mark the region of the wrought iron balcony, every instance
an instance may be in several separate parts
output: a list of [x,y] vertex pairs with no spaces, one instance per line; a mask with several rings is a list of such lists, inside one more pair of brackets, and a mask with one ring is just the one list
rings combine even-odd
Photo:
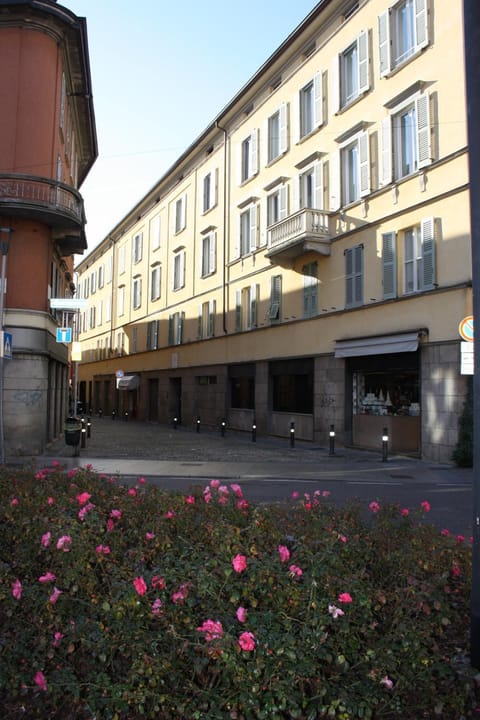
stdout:
[[53,230],[54,239],[63,255],[68,255],[78,252],[83,252],[87,247],[84,230],[85,218],[83,200],[80,194],[73,188],[61,182],[47,178],[18,174],[0,174],[0,213],[15,216],[34,219],[49,225]]
[[329,256],[331,251],[330,244],[332,235],[331,230],[331,215],[327,212],[307,208],[297,212],[269,227],[267,233],[268,250],[265,255],[270,258],[271,262],[286,267],[291,267],[295,258],[309,251],[313,251],[325,256]]

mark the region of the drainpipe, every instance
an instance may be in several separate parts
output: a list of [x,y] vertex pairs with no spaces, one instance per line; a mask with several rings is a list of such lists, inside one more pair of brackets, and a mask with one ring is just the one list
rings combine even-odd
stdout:
[[223,203],[224,216],[223,221],[223,266],[222,289],[222,316],[223,330],[224,334],[228,333],[226,322],[227,312],[227,299],[226,295],[227,291],[226,265],[227,255],[227,226],[229,229],[229,215],[227,201],[228,196],[227,185],[228,134],[227,130],[216,121],[216,127],[224,133],[224,176],[223,180],[224,184]]

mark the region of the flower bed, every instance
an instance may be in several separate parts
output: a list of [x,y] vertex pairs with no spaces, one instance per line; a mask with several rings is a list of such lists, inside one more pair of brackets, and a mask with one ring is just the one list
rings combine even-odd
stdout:
[[57,465],[40,473],[3,470],[0,479],[2,498],[0,549],[0,702],[4,719],[31,718],[70,720],[134,720],[141,717],[162,720],[241,720],[386,718],[458,720],[475,715],[475,690],[468,664],[471,551],[468,541],[426,524],[427,500],[416,511],[372,502],[368,508],[352,505],[337,510],[322,490],[273,506],[248,506],[240,486],[211,481],[206,488],[194,487],[188,496],[159,490],[141,480],[130,488],[87,469],[65,473]]

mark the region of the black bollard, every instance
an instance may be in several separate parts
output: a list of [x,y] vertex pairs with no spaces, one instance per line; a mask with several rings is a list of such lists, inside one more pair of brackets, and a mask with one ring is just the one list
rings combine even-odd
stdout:
[[114,410],[112,410],[112,413],[111,416],[113,422],[116,418],[116,411]]
[[290,447],[294,447],[295,445],[295,426],[294,422],[291,422],[290,427]]
[[177,430],[178,422],[178,418],[175,416],[173,419],[173,429],[176,430]]
[[388,429],[384,427],[382,437],[382,462],[387,462],[388,458],[388,441],[389,443]]
[[125,411],[124,416],[125,421],[128,421],[129,417],[129,415],[128,411]]
[[86,419],[82,418],[81,423],[81,448],[85,448],[86,446],[86,425],[85,420]]
[[196,421],[196,432],[199,433],[200,431],[200,416],[197,416]]
[[332,424],[330,425],[329,438],[329,455],[334,455],[335,453],[335,434],[334,425]]
[[224,437],[225,437],[226,425],[226,421],[223,419],[222,419],[220,428],[221,430],[221,436]]
[[103,414],[103,410],[101,408],[98,410],[98,414],[100,420],[101,419]]
[[256,422],[254,419],[252,426],[252,442],[256,442],[256,435],[257,429]]
[[89,416],[87,419],[87,438],[90,438],[91,436],[91,419]]

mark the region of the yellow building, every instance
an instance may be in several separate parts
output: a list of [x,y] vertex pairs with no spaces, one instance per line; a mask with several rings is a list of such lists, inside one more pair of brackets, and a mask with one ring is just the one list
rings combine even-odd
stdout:
[[458,438],[458,421],[465,397],[466,377],[460,373],[459,322],[472,311],[468,171],[462,4],[444,0],[322,0],[159,181],[77,268],[80,297],[90,301],[81,326],[80,398],[95,412],[125,414],[163,424],[178,419],[191,427],[200,416],[202,426],[217,427],[224,418],[230,428],[249,431],[255,421],[259,434],[288,437],[293,422],[297,438],[328,444],[329,427],[334,424],[338,443],[380,449],[383,429],[387,427],[392,451],[417,453],[434,460],[449,460]]

